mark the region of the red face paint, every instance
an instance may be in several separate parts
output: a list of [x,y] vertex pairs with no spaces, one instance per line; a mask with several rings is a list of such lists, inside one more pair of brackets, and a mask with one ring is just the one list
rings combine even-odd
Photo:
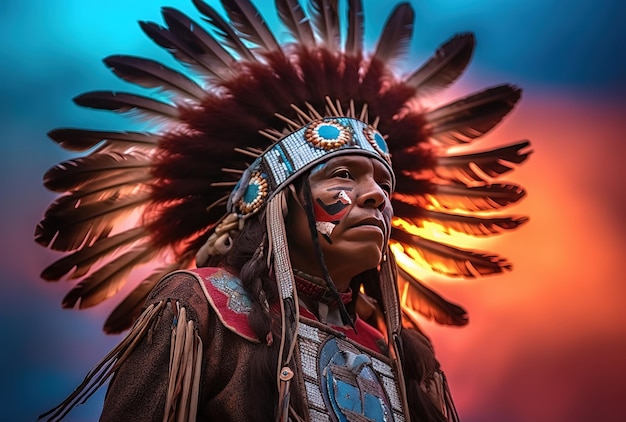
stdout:
[[348,195],[345,193],[353,190],[348,187],[336,187],[325,191],[332,195],[331,200],[326,203],[325,198],[316,197],[313,204],[315,219],[320,222],[331,222],[337,225],[346,212],[349,206],[352,202]]

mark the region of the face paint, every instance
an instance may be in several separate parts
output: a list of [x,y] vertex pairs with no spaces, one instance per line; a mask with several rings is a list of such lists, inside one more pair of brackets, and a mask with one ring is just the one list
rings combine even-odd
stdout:
[[334,228],[335,228],[336,224],[331,222],[326,222],[316,221],[316,229],[321,236],[330,244],[332,244],[332,241],[330,237]]
[[316,220],[316,226],[317,230],[328,242],[332,244],[330,237],[334,228],[339,222],[343,216],[347,212],[348,206],[352,204],[352,201],[346,192],[346,190],[351,191],[351,188],[334,188],[327,191],[331,191],[339,189],[339,192],[333,196],[335,202],[328,204],[324,203],[321,198],[315,198],[314,205],[314,212]]
[[316,221],[331,222],[337,223],[343,216],[347,210],[348,206],[353,203],[347,194],[346,190],[351,191],[351,188],[337,188],[331,190],[339,190],[339,192],[332,197],[335,201],[331,203],[326,203],[319,197],[315,198],[314,203],[314,212]]
[[338,194],[337,198],[344,204],[352,204],[352,202],[350,198],[344,190],[341,190]]

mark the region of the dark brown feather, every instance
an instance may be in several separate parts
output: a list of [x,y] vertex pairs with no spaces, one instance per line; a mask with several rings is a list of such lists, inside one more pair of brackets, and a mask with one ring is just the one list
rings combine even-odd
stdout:
[[363,51],[364,31],[364,17],[362,0],[348,0],[348,5],[347,34],[344,52],[348,55],[361,56]]
[[523,163],[533,151],[527,149],[530,143],[527,139],[514,144],[494,149],[466,154],[448,155],[438,157],[437,164],[435,171],[438,176],[443,179],[462,183],[483,182],[496,178],[514,169],[516,165]]
[[521,96],[521,89],[510,85],[501,85],[480,92],[437,108],[425,114],[432,139],[445,145],[452,145],[462,143],[467,143],[485,134],[501,121],[503,117],[509,113]]
[[[462,277],[471,278],[498,273],[512,269],[512,265],[504,258],[491,254],[474,251],[465,250],[421,237],[412,235],[400,229],[392,228],[392,238],[403,246],[407,255],[424,263],[430,270],[451,277]],[[412,249],[407,249],[409,245]]]
[[276,0],[276,6],[280,19],[288,29],[296,42],[310,48],[316,46],[315,37],[311,25],[310,20],[301,6],[299,0]]
[[242,38],[247,40],[261,48],[263,52],[282,52],[282,49],[269,29],[264,19],[253,4],[248,0],[222,0],[222,3],[231,21],[232,26],[235,28]]
[[106,238],[100,239],[92,245],[83,248],[54,262],[42,271],[41,276],[45,281],[57,281],[71,272],[68,278],[73,279],[83,277],[91,268],[96,263],[100,260],[132,244],[139,239],[143,238],[148,234],[144,227],[139,226]]
[[448,301],[399,266],[398,269],[398,289],[404,318],[408,318],[414,326],[419,324],[416,318],[416,312],[429,319],[434,320],[440,324],[460,326],[466,325],[469,321],[467,313],[465,309],[458,305]]
[[446,87],[456,80],[464,71],[471,59],[475,44],[475,36],[471,33],[464,33],[455,36],[440,46],[434,54],[419,68],[404,81],[408,84],[415,87],[420,94],[427,93]]
[[[213,41],[214,45],[206,46],[199,42],[197,37],[198,30],[193,33],[182,25],[176,25],[173,30],[161,26],[151,22],[140,22],[141,29],[157,44],[165,49],[175,58],[180,62],[188,66],[201,75],[218,80],[224,79],[230,72],[234,59],[229,54],[217,41]],[[173,17],[170,17],[170,21],[175,21]],[[172,32],[176,29],[176,33]],[[229,63],[232,65],[225,65]]]
[[118,76],[126,81],[133,83],[146,88],[157,88],[161,90],[168,91],[178,96],[182,99],[189,100],[194,99],[199,100],[204,97],[205,91],[195,82],[179,72],[172,69],[156,61],[151,60],[138,57],[123,55],[113,55],[104,59],[104,63]]
[[133,210],[147,203],[149,196],[144,192],[140,192],[124,198],[111,198],[106,200],[88,204],[75,208],[69,208],[62,203],[63,196],[48,208],[42,221],[37,225],[35,233],[35,242],[54,250],[71,251],[93,243],[109,234],[118,219],[129,214]]
[[[111,179],[99,179],[85,187],[84,190],[78,190],[58,198],[48,209],[44,218],[39,225],[35,233],[37,242],[50,242],[56,235],[55,242],[56,246],[50,246],[51,249],[68,250],[74,250],[82,246],[80,240],[86,231],[96,237],[89,240],[87,244],[91,244],[98,239],[106,237],[117,221],[110,221],[110,226],[103,222],[109,217],[103,216],[96,217],[91,230],[83,226],[91,222],[81,222],[76,227],[72,225],[71,216],[69,219],[65,217],[58,217],[69,212],[78,216],[88,212],[97,213],[99,204],[106,203],[127,197],[136,193],[141,183],[148,183],[149,175],[144,174],[135,179],[135,174],[122,173]],[[132,206],[130,210],[144,206],[148,203],[145,199]],[[122,218],[123,216],[112,215],[111,217]],[[64,218],[69,221],[61,222]]]
[[109,149],[124,150],[130,147],[144,149],[154,149],[158,140],[158,135],[152,133],[124,131],[119,132],[109,131],[99,131],[70,128],[58,128],[48,132],[48,136],[66,150],[75,151],[85,151],[94,147],[99,146],[98,151],[102,152]]
[[147,155],[136,151],[131,153],[106,152],[102,153],[92,154],[86,157],[69,160],[58,164],[46,172],[43,178],[43,182],[45,187],[53,191],[62,192],[78,189],[95,180],[107,179],[118,175],[128,177],[129,173],[135,178],[137,173],[148,175],[151,164],[151,158]]
[[122,171],[105,178],[101,178],[93,180],[59,199],[63,198],[66,202],[65,207],[77,208],[90,204],[105,201],[112,198],[119,198],[131,195],[139,190],[146,190],[151,180],[149,172],[138,170],[130,170],[128,171]]
[[173,106],[151,98],[129,93],[110,91],[93,91],[76,96],[73,100],[79,105],[86,107],[104,110],[109,110],[123,113],[132,112],[149,118],[153,118],[178,121],[178,109]]
[[340,45],[340,25],[338,13],[338,0],[311,0],[309,3],[309,11],[311,15],[314,28],[316,32],[322,41],[323,46],[331,53],[338,52]]
[[498,210],[517,202],[525,196],[525,191],[519,186],[512,184],[493,184],[482,186],[469,187],[459,184],[448,184],[444,185],[438,185],[435,193],[426,195],[429,204],[437,209],[458,209],[469,212]]
[[207,32],[196,22],[181,12],[173,8],[165,7],[162,10],[162,14],[165,21],[176,45],[189,55],[191,65],[194,61],[202,65],[205,70],[219,79],[223,79],[232,75],[233,66],[237,63],[230,53],[224,48],[220,42]]
[[396,6],[387,21],[379,38],[373,57],[388,65],[403,56],[407,51],[413,34],[414,14],[413,8],[407,3],[401,3]]
[[230,48],[239,55],[239,59],[253,62],[257,61],[256,57],[242,41],[233,28],[214,8],[201,0],[192,0],[196,8],[205,16],[204,20],[208,22],[223,41],[224,45]]
[[148,261],[155,256],[158,251],[145,245],[135,248],[125,253],[119,257],[111,261],[99,269],[79,283],[64,297],[62,304],[63,308],[74,308],[85,309],[96,305],[116,294],[126,283],[127,277],[131,270]]
[[113,310],[105,322],[103,329],[106,334],[118,334],[130,328],[133,323],[141,311],[150,292],[159,280],[172,271],[189,267],[190,263],[178,261],[176,263],[159,268],[154,271],[145,279],[134,288]]
[[523,216],[511,216],[494,218],[453,214],[438,212],[436,211],[424,210],[421,218],[413,222],[422,227],[421,221],[427,221],[436,223],[440,225],[445,233],[451,234],[453,232],[462,233],[478,237],[483,237],[501,233],[504,231],[512,230],[517,228],[528,221],[528,218]]

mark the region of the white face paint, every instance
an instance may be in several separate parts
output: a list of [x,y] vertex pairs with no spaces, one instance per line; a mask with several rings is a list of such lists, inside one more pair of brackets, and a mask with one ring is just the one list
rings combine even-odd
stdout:
[[336,225],[334,223],[330,222],[326,222],[316,221],[316,228],[319,233],[324,236],[328,238],[330,238],[331,235]]
[[352,202],[350,198],[347,193],[343,190],[341,190],[338,194],[338,199],[342,201],[342,203],[347,204],[352,204]]

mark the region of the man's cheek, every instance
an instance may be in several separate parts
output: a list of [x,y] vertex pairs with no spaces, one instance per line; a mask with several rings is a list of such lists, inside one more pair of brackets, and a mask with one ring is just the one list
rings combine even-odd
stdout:
[[351,200],[345,191],[342,190],[333,196],[330,203],[326,203],[322,198],[316,197],[314,200],[313,209],[316,222],[316,229],[321,236],[330,244],[332,244],[331,234],[336,226],[347,212],[349,206],[352,202]]
[[388,242],[389,241],[392,223],[391,223],[393,216],[393,210],[390,206],[386,206],[382,213],[385,224],[385,232],[386,242]]
[[348,202],[333,198],[333,202],[329,203],[325,203],[324,200],[318,197],[314,199],[314,207],[313,205],[315,219],[319,222],[331,222],[337,224],[345,215],[351,202]]

